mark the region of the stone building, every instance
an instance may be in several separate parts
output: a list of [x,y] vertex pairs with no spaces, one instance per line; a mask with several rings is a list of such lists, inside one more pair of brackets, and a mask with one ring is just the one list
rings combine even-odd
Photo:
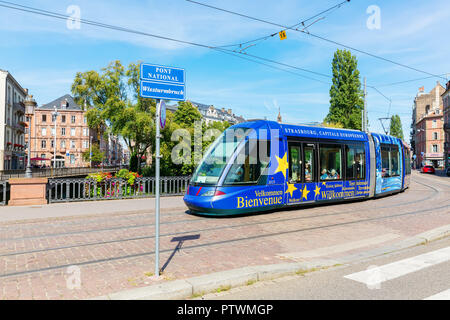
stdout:
[[444,148],[444,152],[445,166],[446,168],[450,167],[450,81],[448,81],[446,85],[446,89],[444,93],[442,95],[443,106],[444,110],[444,131],[445,135]]
[[[243,122],[245,122],[245,120],[242,116],[238,116],[233,113],[231,109],[217,108],[212,105],[208,105],[187,100],[186,102],[190,102],[194,107],[198,109],[203,118],[203,121],[207,124],[217,121],[221,122],[228,121],[232,125]],[[176,105],[168,105],[167,108],[169,111],[174,112],[177,110],[178,106]]]
[[[89,150],[90,138],[90,132],[83,108],[76,104],[72,97],[67,94],[49,103],[36,108],[33,116],[31,120],[31,159],[41,158],[46,160],[35,160],[34,164],[48,167],[53,166],[55,147],[55,132],[56,134],[56,167],[85,167],[89,166],[89,161],[84,161],[82,157],[83,152]],[[56,133],[55,130],[55,119],[53,115],[56,108],[58,114],[56,118]],[[28,142],[28,133],[25,138]]]
[[0,70],[0,170],[6,170],[23,169],[26,167],[25,138],[24,136],[26,124],[24,123],[25,117],[24,118],[25,108],[23,102],[28,93],[8,71]]
[[445,90],[437,81],[436,86],[427,94],[423,92],[423,86],[414,99],[412,123],[412,145],[416,159],[416,167],[427,165],[432,165],[435,167],[444,167],[444,141],[443,118],[444,112],[443,108],[442,95]]

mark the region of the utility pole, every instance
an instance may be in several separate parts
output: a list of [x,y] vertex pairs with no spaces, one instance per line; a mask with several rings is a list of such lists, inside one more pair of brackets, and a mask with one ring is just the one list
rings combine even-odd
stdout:
[[56,149],[57,137],[56,139],[57,133],[57,116],[59,115],[57,111],[57,107],[55,106],[54,105],[54,110],[53,114],[54,118],[54,161],[53,168],[56,169]]
[[363,132],[367,132],[367,116],[366,112],[367,108],[367,100],[366,81],[366,77],[364,77],[364,107],[362,115],[362,130]]
[[159,232],[160,216],[160,189],[159,191],[160,183],[160,118],[161,100],[156,98],[156,115],[155,119],[156,129],[156,154],[155,186],[155,236],[156,234],[155,241],[155,276],[159,277],[160,273],[159,266],[159,236],[160,230]]
[[90,163],[90,168],[92,168],[92,138],[94,137],[90,136],[90,142],[89,147],[90,157],[89,155]]

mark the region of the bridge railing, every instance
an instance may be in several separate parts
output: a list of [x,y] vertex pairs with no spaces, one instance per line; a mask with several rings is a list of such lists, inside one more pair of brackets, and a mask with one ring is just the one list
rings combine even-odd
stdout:
[[[127,168],[127,166],[106,166],[102,167],[86,167],[64,168],[32,168],[32,177],[54,177],[69,176],[86,175],[90,173],[101,172],[110,172],[119,171],[120,169]],[[6,180],[12,178],[25,178],[25,170],[23,169],[21,170],[12,170],[0,171],[0,180]]]
[[[154,197],[156,182],[154,177],[142,177],[135,179],[133,184],[129,184],[127,180],[119,178],[112,178],[99,182],[93,179],[85,179],[79,178],[75,179],[67,178],[63,178],[49,179],[47,190],[48,203],[62,202],[81,201],[106,200],[135,198]],[[182,176],[180,177],[161,177],[159,181],[161,196],[168,196],[183,195],[187,188],[190,178],[189,176]]]

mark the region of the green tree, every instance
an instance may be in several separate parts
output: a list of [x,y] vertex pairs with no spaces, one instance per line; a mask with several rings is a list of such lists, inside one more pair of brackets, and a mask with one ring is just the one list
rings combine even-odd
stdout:
[[[131,63],[126,70],[119,60],[115,61],[102,69],[100,73],[96,71],[78,72],[72,85],[72,92],[77,103],[87,107],[87,118],[89,127],[97,130],[98,135],[103,131],[122,136],[132,154],[136,155],[138,160],[138,168],[140,159],[152,147],[155,136],[155,129],[154,118],[156,107],[155,100],[140,98],[139,93],[139,63]],[[126,95],[131,92],[131,96]]]
[[403,140],[404,139],[402,125],[401,120],[399,115],[394,115],[391,117],[390,124],[390,135],[401,139]]
[[174,121],[182,127],[185,128],[193,128],[195,121],[200,121],[202,120],[202,116],[198,109],[193,106],[190,102],[185,102],[181,101],[178,103],[178,107],[174,114]]
[[94,163],[100,163],[104,160],[105,154],[104,156],[104,152],[101,151],[98,144],[92,144],[91,148],[92,156],[91,158],[90,154],[90,150],[86,150],[86,151],[82,153],[82,157],[85,162],[93,161],[91,162]]
[[332,64],[333,81],[330,91],[330,105],[329,112],[324,121],[326,123],[333,123],[335,126],[341,124],[344,128],[360,130],[362,127],[362,111],[364,106],[363,93],[361,89],[360,75],[357,66],[357,60],[355,56],[351,55],[350,51],[338,49],[335,53]]

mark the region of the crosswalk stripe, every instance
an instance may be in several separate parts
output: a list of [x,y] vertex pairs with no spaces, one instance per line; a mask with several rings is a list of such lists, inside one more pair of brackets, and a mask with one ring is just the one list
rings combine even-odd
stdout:
[[373,266],[367,270],[344,276],[345,278],[364,283],[368,286],[380,285],[381,283],[431,266],[450,260],[450,247],[441,249],[416,256],[381,266]]
[[423,299],[425,300],[450,300],[450,289],[447,290]]

